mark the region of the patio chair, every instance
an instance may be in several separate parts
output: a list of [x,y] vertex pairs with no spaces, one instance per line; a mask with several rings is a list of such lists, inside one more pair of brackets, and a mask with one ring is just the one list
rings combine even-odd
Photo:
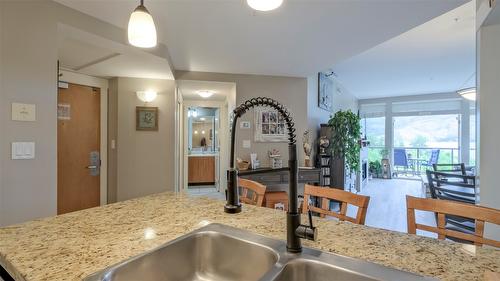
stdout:
[[466,172],[466,168],[464,163],[459,163],[461,164],[433,164],[432,166],[434,171],[437,172],[454,173],[463,175],[467,175]]
[[[435,172],[428,170],[426,171],[432,198],[441,200],[452,201],[468,204],[475,205],[476,199],[476,180],[475,176],[470,176],[453,173]],[[445,215],[446,228],[465,233],[474,232],[475,230],[475,225],[473,220],[455,215]],[[454,240],[458,242],[464,242],[459,240]]]
[[394,149],[394,171],[393,176],[397,176],[398,175],[400,171],[398,168],[399,167],[403,167],[405,173],[407,173],[409,165],[407,156],[406,151],[405,149]]
[[440,152],[440,149],[433,149],[431,153],[430,159],[427,161],[422,161],[421,166],[425,167],[432,168],[434,164],[438,164]]
[[[436,172],[440,172],[457,174],[461,175],[466,176],[467,174],[466,168],[464,163],[459,163],[461,164],[433,164],[433,170]],[[466,184],[466,180],[468,179],[463,179]]]

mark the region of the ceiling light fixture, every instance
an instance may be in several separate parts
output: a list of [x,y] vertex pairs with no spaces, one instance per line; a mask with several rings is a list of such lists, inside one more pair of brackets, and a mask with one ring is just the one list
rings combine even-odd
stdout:
[[[469,87],[474,84],[475,84],[475,80],[476,72],[473,72],[468,78],[462,85],[456,93],[465,99],[472,101],[476,101],[476,88],[474,87]],[[472,82],[473,82],[473,83],[469,83]]]
[[147,103],[151,102],[155,100],[157,96],[157,92],[150,90],[146,91],[137,91],[136,94],[139,99],[144,102]]
[[475,101],[476,99],[476,88],[474,87],[470,88],[468,88],[462,89],[457,91],[457,93],[465,99],[472,101]]
[[283,0],[247,0],[247,4],[252,8],[258,11],[270,11],[275,9],[281,6],[283,2]]
[[128,40],[131,45],[142,48],[151,48],[157,46],[157,36],[156,29],[153,18],[149,12],[144,5],[144,0],[141,0],[139,5],[132,13],[129,20],[128,27]]
[[202,91],[197,91],[197,93],[200,97],[204,98],[208,98],[212,96],[213,94],[214,96],[214,92],[213,91],[205,90],[200,90]]

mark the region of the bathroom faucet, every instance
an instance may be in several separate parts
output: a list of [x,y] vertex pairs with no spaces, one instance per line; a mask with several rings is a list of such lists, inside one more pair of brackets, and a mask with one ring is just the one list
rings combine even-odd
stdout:
[[[293,119],[287,109],[278,102],[270,98],[263,97],[259,97],[248,100],[233,110],[233,119],[231,135],[230,167],[227,174],[228,185],[227,186],[227,202],[224,208],[226,213],[240,213],[242,207],[239,200],[238,172],[235,167],[235,142],[236,136],[237,120],[250,109],[256,106],[268,106],[278,111],[283,117],[287,127],[288,132],[288,144],[289,154],[288,167],[280,170],[289,170],[289,207],[287,213],[287,251],[293,253],[298,253],[302,251],[301,238],[311,240],[316,240],[317,234],[317,230],[312,224],[311,212],[309,210],[309,225],[305,225],[301,224],[301,217],[298,211],[298,193],[297,189],[298,181],[298,167],[295,129]],[[273,172],[273,169],[268,169],[251,172],[254,174]]]

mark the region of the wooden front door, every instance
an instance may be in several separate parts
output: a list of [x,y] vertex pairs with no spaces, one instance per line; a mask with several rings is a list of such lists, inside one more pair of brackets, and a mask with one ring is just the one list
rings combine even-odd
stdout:
[[58,93],[58,178],[57,210],[59,215],[100,205],[100,178],[99,174],[100,168],[100,89],[74,84],[69,84],[69,88],[59,88]]

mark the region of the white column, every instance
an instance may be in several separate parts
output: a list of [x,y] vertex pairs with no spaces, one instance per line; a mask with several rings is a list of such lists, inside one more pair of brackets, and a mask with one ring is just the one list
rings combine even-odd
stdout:
[[461,105],[461,113],[459,135],[459,147],[460,151],[459,152],[460,162],[465,163],[465,165],[469,165],[470,161],[470,112],[470,101],[463,99]]
[[394,161],[393,157],[394,139],[394,125],[392,111],[392,102],[388,101],[386,105],[385,120],[385,146],[389,153],[388,157],[391,161],[391,166],[393,166]]
[[[500,22],[493,25],[483,26],[478,33],[478,92],[480,116],[479,129],[480,127],[480,171],[480,204],[485,206],[500,209],[500,187],[498,180],[500,157],[500,130],[498,130],[500,117],[500,96],[499,92],[500,86]],[[500,240],[500,225],[486,225],[485,236],[492,239]]]

